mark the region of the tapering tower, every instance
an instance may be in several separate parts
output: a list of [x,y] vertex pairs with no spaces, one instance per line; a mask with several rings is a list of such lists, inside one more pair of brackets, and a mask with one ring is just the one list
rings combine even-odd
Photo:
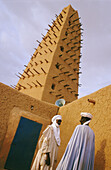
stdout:
[[60,98],[63,98],[67,101],[65,102],[68,103],[76,99],[77,99],[78,95],[79,75],[81,73],[79,70],[79,66],[81,55],[80,51],[81,47],[81,24],[79,20],[78,12],[76,11],[69,5],[69,6],[63,9],[59,16],[56,15],[56,20],[54,21],[53,19],[52,25],[48,25],[49,29],[46,35],[44,36],[43,34],[43,39],[40,43],[37,39],[37,41],[39,44],[32,57],[30,61],[26,67],[17,84],[16,89],[17,89],[21,92],[31,96],[38,99],[49,102],[54,104],[56,100]]

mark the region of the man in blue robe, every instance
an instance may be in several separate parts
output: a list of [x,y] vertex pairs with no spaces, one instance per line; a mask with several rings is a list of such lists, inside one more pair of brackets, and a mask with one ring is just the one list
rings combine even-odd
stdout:
[[64,154],[61,160],[56,169],[57,170],[93,170],[94,166],[94,162],[95,148],[95,136],[93,131],[89,126],[89,124],[92,118],[92,116],[90,113],[82,112],[81,115],[81,121],[80,119],[81,125],[76,126],[76,127],[69,142],[67,146]]

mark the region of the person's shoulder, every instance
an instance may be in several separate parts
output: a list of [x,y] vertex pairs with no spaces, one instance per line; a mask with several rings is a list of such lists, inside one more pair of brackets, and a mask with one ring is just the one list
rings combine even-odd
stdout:
[[89,127],[90,126],[82,125],[77,125],[76,128],[78,130],[86,131]]
[[77,124],[76,129],[81,129],[82,127],[82,125],[78,125]]
[[84,126],[85,131],[87,131],[91,134],[89,135],[95,136],[94,132],[93,131],[89,126],[85,125]]
[[53,126],[52,125],[48,125],[48,127],[47,127],[49,131],[53,132]]
[[82,129],[82,125],[78,125],[76,126],[74,131],[80,131]]
[[83,125],[78,125],[75,127],[74,134],[78,134],[79,135],[84,132]]
[[43,134],[46,133],[52,129],[52,127],[53,126],[49,125],[47,127],[43,132]]
[[53,126],[51,125],[49,125],[50,130],[53,130]]

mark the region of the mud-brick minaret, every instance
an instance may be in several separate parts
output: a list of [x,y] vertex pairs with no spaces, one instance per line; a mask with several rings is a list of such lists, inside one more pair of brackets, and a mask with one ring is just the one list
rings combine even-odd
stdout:
[[16,87],[19,91],[26,94],[38,99],[49,102],[50,103],[55,103],[56,100],[60,98],[64,98],[66,102],[67,103],[68,103],[78,98],[78,83],[79,75],[81,72],[79,70],[79,66],[81,54],[80,55],[81,43],[81,24],[79,20],[78,12],[76,11],[69,5],[69,6],[63,9],[59,16],[56,15],[56,21],[52,20],[52,25],[48,25],[49,29],[46,35],[44,36],[43,34],[43,39],[40,43],[37,39],[37,41],[39,44],[33,55],[31,59],[20,78]]

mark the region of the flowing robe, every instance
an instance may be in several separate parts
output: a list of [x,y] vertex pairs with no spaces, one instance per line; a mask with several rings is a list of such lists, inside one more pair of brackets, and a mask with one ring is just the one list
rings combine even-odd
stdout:
[[86,125],[77,125],[75,129],[69,142],[66,149],[64,154],[59,164],[58,165],[56,170],[93,170],[94,164],[95,145],[95,137],[94,133],[90,127]]
[[[54,134],[53,128],[50,124],[45,131],[44,131],[42,136],[41,137],[39,141],[39,149],[36,156],[33,164],[31,170],[53,170],[55,169],[55,165],[57,161],[57,157],[58,147]],[[47,166],[45,163],[46,157],[46,153],[49,153],[50,157],[50,166]]]

